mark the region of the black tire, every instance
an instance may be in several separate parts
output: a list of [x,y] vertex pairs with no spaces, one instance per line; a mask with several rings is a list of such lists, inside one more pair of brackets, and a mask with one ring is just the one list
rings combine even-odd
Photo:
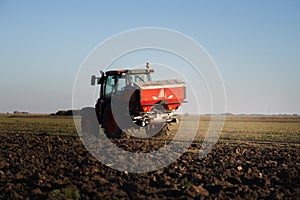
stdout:
[[[146,134],[150,136],[158,136],[164,133],[164,129],[167,125],[168,124],[163,122],[159,122],[157,123],[151,123],[146,126]],[[163,105],[161,104],[155,104],[150,111],[155,112],[162,114],[166,112]]]
[[113,117],[111,106],[111,105],[112,104],[108,103],[105,108],[104,110],[103,117],[103,125],[104,131],[107,137],[110,138],[120,138],[122,132],[121,130],[115,121]]
[[162,132],[162,131],[166,125],[165,123],[152,123],[148,124],[145,128],[146,128],[146,134],[152,137],[153,136],[157,136],[161,134]]
[[92,135],[97,137],[99,134],[99,125],[98,120],[96,114],[95,108],[91,107],[87,107],[82,109],[81,110],[81,128],[83,136],[90,136]]
[[163,129],[162,129],[160,134],[162,134],[168,136],[171,134],[171,124],[167,123],[167,125],[166,123]]

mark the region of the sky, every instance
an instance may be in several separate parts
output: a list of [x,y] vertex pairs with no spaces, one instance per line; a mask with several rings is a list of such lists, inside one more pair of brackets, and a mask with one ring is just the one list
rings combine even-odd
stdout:
[[282,1],[271,0],[237,1],[232,0],[226,1],[161,1],[157,0],[151,1],[59,1],[30,1],[0,0],[0,96],[0,112],[25,111],[35,113],[50,113],[62,109],[72,109],[72,93],[76,75],[81,65],[89,54],[97,45],[113,35],[132,29],[147,27],[158,27],[170,29],[183,33],[192,38],[204,48],[217,66],[223,80],[226,93],[226,111],[231,113],[288,114],[300,114],[300,17],[300,1],[296,0]]

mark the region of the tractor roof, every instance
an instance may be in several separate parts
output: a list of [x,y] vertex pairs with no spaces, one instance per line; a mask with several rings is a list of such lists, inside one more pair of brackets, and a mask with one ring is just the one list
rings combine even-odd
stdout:
[[148,74],[155,71],[152,69],[134,69],[130,70],[126,69],[128,70],[114,70],[108,71],[104,74],[109,75],[119,75],[124,73],[131,74]]
[[112,71],[108,71],[104,74],[109,75],[116,75],[124,73],[127,73],[129,71],[127,70],[110,70]]

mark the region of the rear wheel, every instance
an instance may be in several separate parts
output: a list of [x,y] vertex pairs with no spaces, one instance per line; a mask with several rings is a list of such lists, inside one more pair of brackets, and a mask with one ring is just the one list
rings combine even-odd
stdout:
[[171,131],[171,127],[169,126],[172,126],[168,123],[165,124],[165,125],[161,130],[160,134],[166,135],[166,136],[170,135]]
[[160,136],[164,135],[166,136],[170,135],[171,131],[171,128],[169,123],[157,123],[155,124],[150,124],[146,127],[146,131],[147,135],[152,136]]
[[104,110],[103,117],[103,125],[104,131],[108,138],[119,138],[121,135],[121,130],[115,121],[113,117],[112,111],[110,103],[108,103]]
[[[148,124],[146,127],[146,131],[147,135],[152,136],[164,134],[164,130],[167,125],[167,123],[163,122],[155,122]],[[154,115],[161,115],[165,113],[166,112],[164,106],[160,104],[157,104],[153,106],[150,112],[154,113]]]
[[92,135],[94,136],[98,136],[99,132],[99,125],[96,114],[95,108],[91,107],[88,107],[81,109],[81,113],[80,111],[81,117],[81,128],[83,136],[88,136]]

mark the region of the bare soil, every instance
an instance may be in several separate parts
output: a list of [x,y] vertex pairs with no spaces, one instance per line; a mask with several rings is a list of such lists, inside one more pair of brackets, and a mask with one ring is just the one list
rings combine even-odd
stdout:
[[[286,198],[297,199],[300,195],[300,149],[298,143],[254,142],[220,141],[208,155],[202,161],[197,156],[201,143],[193,143],[189,151],[185,153],[174,163],[160,170],[141,174],[122,172],[112,169],[99,162],[86,150],[78,136],[74,135],[53,135],[45,133],[35,134],[28,134],[4,132],[0,134],[0,199],[115,199],[119,198],[130,199],[240,199],[279,199]],[[116,139],[113,143],[119,143],[127,150],[136,150],[136,145]],[[161,142],[151,141],[150,146],[156,149],[156,145],[161,146]],[[145,145],[140,145],[141,149]]]

